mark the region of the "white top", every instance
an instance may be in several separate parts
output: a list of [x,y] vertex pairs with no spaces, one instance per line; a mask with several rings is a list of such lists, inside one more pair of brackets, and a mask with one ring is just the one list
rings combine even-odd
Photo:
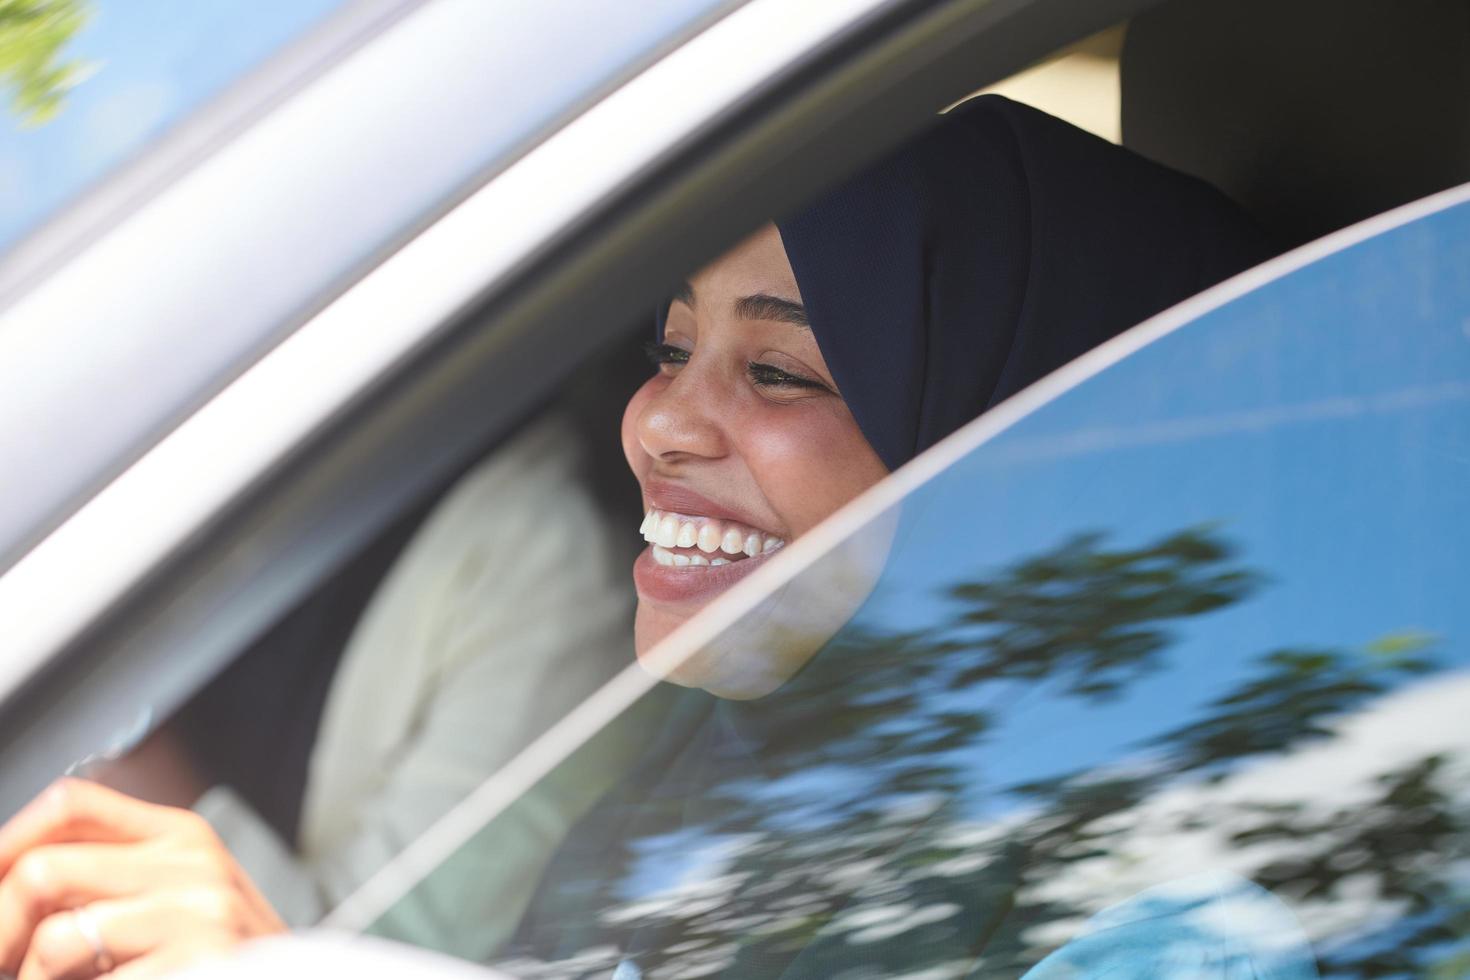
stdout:
[[[584,486],[576,437],[555,419],[534,424],[461,480],[435,509],[381,584],[352,633],[331,686],[309,766],[300,830],[301,853],[294,854],[238,796],[223,786],[212,789],[196,804],[289,925],[313,923],[577,702],[630,661],[633,594],[628,566],[617,561],[610,536],[636,529],[607,527]],[[423,908],[394,910],[413,942],[462,955],[486,955],[511,924],[526,896],[512,898],[482,879],[475,888],[453,887],[454,895],[434,896],[432,880],[409,897]],[[539,813],[525,838],[541,842],[512,856],[494,855],[493,874],[529,888],[563,833],[593,799],[564,802],[565,813]]]

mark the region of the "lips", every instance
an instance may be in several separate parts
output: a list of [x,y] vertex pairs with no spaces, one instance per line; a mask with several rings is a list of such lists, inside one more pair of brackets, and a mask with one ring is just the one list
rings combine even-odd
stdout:
[[783,539],[747,522],[736,512],[679,485],[650,481],[644,489],[652,505],[638,530],[650,545],[636,561],[633,574],[640,598],[664,604],[703,604],[741,579],[787,542]]
[[658,546],[650,546],[641,553],[634,564],[633,573],[635,583],[640,599],[666,605],[703,605],[741,580],[770,558],[774,552],[721,565],[661,565],[654,557],[653,548]]
[[642,485],[649,508],[685,515],[699,515],[710,519],[731,521],[756,528],[754,520],[747,514],[706,497],[683,484],[650,478]]

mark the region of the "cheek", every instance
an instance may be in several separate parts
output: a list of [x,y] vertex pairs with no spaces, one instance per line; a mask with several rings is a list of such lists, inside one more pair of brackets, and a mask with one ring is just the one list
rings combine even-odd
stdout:
[[844,406],[829,403],[783,407],[747,427],[745,456],[752,473],[769,502],[794,534],[801,535],[886,475],[886,470]]

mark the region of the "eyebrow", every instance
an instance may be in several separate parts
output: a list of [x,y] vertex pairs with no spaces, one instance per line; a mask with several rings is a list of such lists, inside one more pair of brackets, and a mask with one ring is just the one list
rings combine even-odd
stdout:
[[[743,319],[764,320],[787,323],[810,329],[810,323],[805,307],[800,303],[767,294],[757,294],[743,297],[734,303],[736,316]],[[677,288],[671,300],[693,307],[695,300],[693,286],[686,281]]]
[[809,329],[810,324],[805,307],[799,303],[766,294],[758,294],[740,298],[735,305],[736,315],[744,319],[765,320],[789,323]]

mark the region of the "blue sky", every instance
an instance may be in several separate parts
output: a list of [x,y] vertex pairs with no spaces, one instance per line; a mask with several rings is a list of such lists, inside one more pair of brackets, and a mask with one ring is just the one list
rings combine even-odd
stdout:
[[1117,548],[1145,545],[1183,528],[1211,524],[1238,549],[1237,562],[1266,576],[1254,597],[1219,612],[1182,622],[1165,671],[1132,685],[1121,700],[1093,708],[1039,689],[1003,712],[1007,724],[976,760],[994,786],[1118,759],[1136,741],[1183,723],[1253,668],[1258,656],[1284,646],[1359,647],[1389,632],[1413,629],[1438,635],[1447,661],[1470,663],[1470,603],[1463,601],[1470,562],[1470,323],[1463,312],[1470,308],[1470,206],[1463,206],[1350,249],[1262,289],[1151,345],[1012,428],[911,497],[890,564],[863,617],[903,628],[930,622],[946,608],[942,588],[1056,547],[1073,534],[1101,530]]
[[342,4],[341,0],[91,0],[89,19],[65,53],[93,67],[92,74],[70,92],[61,113],[45,125],[27,127],[10,111],[0,111],[0,251],[6,248],[83,189],[135,154],[141,147]]

